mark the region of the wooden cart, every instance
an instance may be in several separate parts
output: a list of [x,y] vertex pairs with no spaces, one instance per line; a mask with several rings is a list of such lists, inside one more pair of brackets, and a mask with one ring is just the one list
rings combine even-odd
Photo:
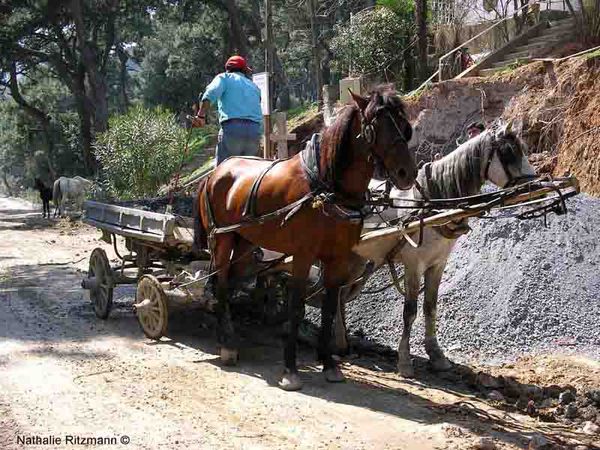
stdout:
[[[174,308],[196,306],[211,308],[212,296],[205,291],[206,279],[186,285],[186,283],[200,278],[207,274],[210,262],[208,253],[201,259],[192,257],[193,232],[191,219],[170,214],[164,214],[91,201],[84,203],[84,222],[101,230],[103,240],[112,245],[121,263],[112,267],[104,250],[99,247],[94,249],[90,257],[87,277],[82,282],[82,287],[88,291],[96,315],[103,320],[108,317],[112,306],[113,290],[119,284],[138,284],[134,308],[143,332],[150,338],[157,339],[166,334],[169,310]],[[118,249],[117,236],[123,237],[127,253],[122,256]]]

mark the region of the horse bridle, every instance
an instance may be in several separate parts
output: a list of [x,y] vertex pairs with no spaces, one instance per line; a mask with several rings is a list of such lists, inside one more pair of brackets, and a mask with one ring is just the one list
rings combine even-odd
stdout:
[[408,142],[393,116],[389,108],[384,106],[378,110],[370,121],[367,121],[363,111],[359,108],[361,124],[361,132],[358,137],[362,137],[369,147],[370,156],[377,166],[378,166],[379,170],[387,176],[387,170],[381,157],[375,153],[373,146],[377,140],[376,126],[379,113],[384,109],[387,115],[392,122],[396,130],[401,141],[408,145]]
[[[495,155],[498,155],[498,158],[507,177],[508,181],[504,187],[510,187],[515,185],[520,181],[530,179],[536,177],[533,175],[521,175],[515,178],[511,173],[507,164],[502,157],[499,151],[499,147],[495,134],[492,137],[492,146],[486,165],[484,173],[484,179],[489,180],[488,174]],[[512,151],[514,152],[513,144],[507,143],[511,148]]]

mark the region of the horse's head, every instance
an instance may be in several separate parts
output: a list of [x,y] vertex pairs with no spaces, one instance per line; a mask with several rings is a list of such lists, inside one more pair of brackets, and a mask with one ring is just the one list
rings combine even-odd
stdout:
[[484,163],[482,166],[482,177],[500,187],[506,187],[517,183],[525,179],[535,177],[536,173],[530,164],[527,157],[527,148],[525,143],[519,139],[511,129],[511,122],[506,125],[501,127],[496,130],[491,129],[484,134],[489,134],[489,139],[482,135],[481,138],[490,145],[486,145],[483,153]]
[[361,136],[366,143],[376,165],[394,185],[400,189],[408,189],[414,184],[417,171],[413,151],[409,150],[408,143],[412,136],[412,127],[407,118],[403,103],[393,90],[385,88],[379,88],[370,93],[368,97],[363,97],[350,92],[356,105],[360,111],[361,127]]

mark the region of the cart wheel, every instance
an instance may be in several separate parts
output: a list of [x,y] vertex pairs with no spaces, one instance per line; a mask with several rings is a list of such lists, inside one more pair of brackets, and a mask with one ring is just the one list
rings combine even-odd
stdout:
[[90,299],[93,305],[95,313],[97,317],[104,320],[108,318],[112,305],[113,297],[112,270],[105,252],[102,248],[95,248],[90,257],[88,274],[88,278],[95,278],[96,282],[94,288],[90,290]]
[[145,275],[140,278],[138,283],[136,295],[136,303],[134,306],[138,320],[143,331],[146,336],[151,339],[158,339],[166,334],[167,330],[168,320],[167,297],[159,281],[153,275]]

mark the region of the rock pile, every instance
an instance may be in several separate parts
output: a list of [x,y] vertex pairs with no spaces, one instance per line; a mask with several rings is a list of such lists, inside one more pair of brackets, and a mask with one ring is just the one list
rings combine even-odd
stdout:
[[[542,220],[522,221],[510,218],[494,220],[471,220],[472,232],[460,238],[449,260],[440,288],[438,312],[438,339],[450,358],[460,361],[502,361],[524,354],[557,350],[600,355],[600,216],[600,199],[582,194],[568,201],[569,211],[566,216],[549,216],[547,229]],[[361,296],[347,306],[348,330],[380,344],[395,348],[401,335],[403,300],[395,290],[387,290],[380,294]],[[421,353],[424,331],[421,307],[414,327],[412,348],[415,353]],[[383,269],[372,277],[366,288],[372,290],[388,284],[390,275]]]

